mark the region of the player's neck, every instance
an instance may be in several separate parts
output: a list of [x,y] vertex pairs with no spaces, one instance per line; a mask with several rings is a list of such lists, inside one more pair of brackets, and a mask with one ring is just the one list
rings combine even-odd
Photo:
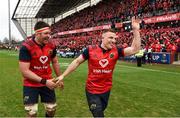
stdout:
[[102,42],[100,46],[102,47],[100,48],[103,48],[104,50],[108,50],[104,45]]
[[43,44],[36,38],[35,37],[35,41],[37,44],[42,46]]

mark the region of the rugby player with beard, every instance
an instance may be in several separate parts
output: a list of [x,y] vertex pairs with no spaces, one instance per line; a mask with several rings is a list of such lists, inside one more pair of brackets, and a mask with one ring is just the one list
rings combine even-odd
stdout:
[[58,59],[56,56],[56,49],[54,45],[50,42],[49,41],[51,30],[50,31],[50,26],[46,23],[42,21],[40,21],[35,24],[34,31],[35,29],[35,35],[25,41],[22,45],[19,55],[19,67],[23,77],[23,98],[25,110],[27,111],[27,117],[35,117],[37,116],[38,108],[38,100],[40,95],[41,100],[42,104],[43,102],[46,110],[45,115],[47,117],[53,117],[55,114],[57,104],[56,103],[56,98],[54,90],[57,87],[53,80],[52,74],[52,70],[50,66],[50,63],[52,63],[52,66],[55,72],[56,76],[60,76],[60,68],[59,64]]

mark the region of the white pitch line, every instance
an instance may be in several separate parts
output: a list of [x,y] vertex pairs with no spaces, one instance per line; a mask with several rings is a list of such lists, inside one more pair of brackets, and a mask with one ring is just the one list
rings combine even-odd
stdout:
[[68,63],[59,63],[61,68],[62,66],[65,67],[66,67],[70,64]]
[[20,54],[14,53],[6,53],[2,51],[0,51],[1,54],[6,54],[10,56],[18,56]]
[[[119,66],[128,68],[133,69],[145,70],[148,71],[159,72],[171,74],[176,74],[180,75],[180,73],[176,72],[171,72],[159,70],[151,69],[144,68],[138,67],[134,67],[122,65],[117,65]],[[59,62],[60,66],[65,66],[66,67],[70,64],[68,63],[60,63]]]
[[144,68],[138,67],[134,67],[122,65],[117,65],[119,66],[133,69],[145,70],[148,71],[159,72],[171,74],[176,74],[180,75],[180,73],[176,72],[171,72],[159,70],[151,69]]
[[18,56],[18,54],[9,54],[9,56]]

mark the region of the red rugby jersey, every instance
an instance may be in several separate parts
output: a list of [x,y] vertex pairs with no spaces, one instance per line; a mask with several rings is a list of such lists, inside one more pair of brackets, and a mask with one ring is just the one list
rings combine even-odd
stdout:
[[[52,44],[50,44],[50,43],[42,47],[42,48],[32,40],[27,40],[27,41],[23,43],[23,47],[24,45],[28,50],[29,51],[31,56],[30,67],[29,69],[33,72],[36,73],[36,74],[44,79],[51,79],[52,77],[52,71],[50,65],[50,63],[52,59],[51,57],[53,53],[53,49],[56,47]],[[37,82],[34,82],[29,79],[24,77],[24,86],[39,87],[44,86],[46,86],[42,84]]]
[[102,49],[98,46],[89,46],[89,50],[88,67],[88,78],[86,82],[86,88],[88,92],[95,94],[100,94],[106,92],[110,90],[112,86],[112,76],[115,65],[118,59],[118,51],[116,47],[114,47],[110,50],[103,53]]

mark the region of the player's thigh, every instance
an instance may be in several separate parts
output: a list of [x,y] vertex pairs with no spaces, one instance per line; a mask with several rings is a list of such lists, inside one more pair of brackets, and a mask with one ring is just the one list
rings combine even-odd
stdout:
[[28,87],[24,86],[23,89],[23,96],[24,108],[28,115],[31,116],[36,116],[38,109],[38,98],[39,92],[38,88],[34,87]]
[[56,98],[55,91],[50,89],[47,87],[42,87],[40,91],[41,102],[46,103],[52,103],[50,104],[55,103],[56,103]]
[[105,110],[108,105],[109,98],[110,94],[110,91],[109,91],[107,92],[106,92],[102,94],[100,94],[101,98],[102,108],[103,106],[103,112]]
[[23,101],[25,105],[28,104],[34,104],[38,103],[38,101],[39,91],[37,87],[30,87],[24,86],[23,89]]
[[98,111],[102,111],[103,110],[102,106],[102,102],[100,96],[96,94],[92,94],[86,91],[87,102],[88,102],[89,107],[90,111],[94,111],[94,110]]

